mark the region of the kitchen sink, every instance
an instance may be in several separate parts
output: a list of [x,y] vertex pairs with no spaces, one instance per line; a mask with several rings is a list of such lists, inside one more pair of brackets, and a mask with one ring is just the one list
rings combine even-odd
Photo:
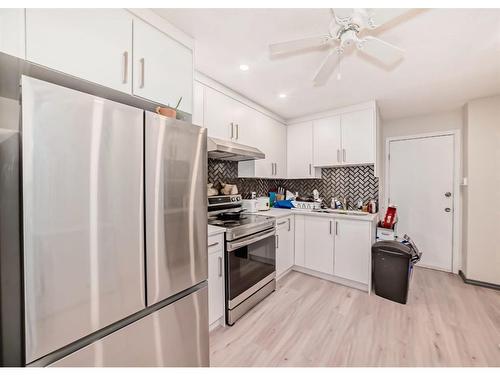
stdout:
[[321,209],[317,210],[313,210],[313,212],[326,213],[330,213],[346,215],[357,216],[364,216],[370,214],[367,212],[350,210],[334,209]]

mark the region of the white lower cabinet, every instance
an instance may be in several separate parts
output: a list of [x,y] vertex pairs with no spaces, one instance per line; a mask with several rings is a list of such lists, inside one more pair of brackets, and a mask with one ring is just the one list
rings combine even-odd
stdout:
[[295,232],[294,235],[294,264],[301,267],[305,267],[305,216],[301,215],[294,215]]
[[276,244],[276,276],[279,277],[291,268],[294,264],[294,227],[293,216],[291,216],[277,219]]
[[370,222],[351,220],[335,220],[335,238],[334,275],[346,279],[365,284],[369,284],[370,266],[370,254],[372,241],[371,224]]
[[370,286],[371,269],[370,265],[371,257],[371,246],[374,241],[374,222],[354,219],[329,217],[322,217],[296,213],[294,219],[295,223],[294,264],[298,270],[333,281],[367,290]]
[[334,250],[333,219],[313,216],[305,216],[305,267],[309,269],[331,275],[333,275]]
[[223,322],[224,314],[224,233],[208,237],[208,284],[209,326],[212,328],[217,325],[217,321]]

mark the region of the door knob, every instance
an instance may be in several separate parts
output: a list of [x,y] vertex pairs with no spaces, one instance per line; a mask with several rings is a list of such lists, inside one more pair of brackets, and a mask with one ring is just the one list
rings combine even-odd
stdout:
[[446,192],[445,195],[445,197],[451,197],[451,192]]
[[451,208],[448,208],[448,207],[443,210],[446,212],[451,212]]

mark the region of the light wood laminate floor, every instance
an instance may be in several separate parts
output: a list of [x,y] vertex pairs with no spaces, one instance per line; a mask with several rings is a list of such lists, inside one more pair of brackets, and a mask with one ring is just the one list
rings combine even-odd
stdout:
[[464,284],[457,275],[420,268],[415,269],[407,305],[403,305],[347,287],[296,272],[291,272],[279,280],[277,290],[238,321],[231,327],[219,327],[210,334],[211,366],[500,366],[500,292],[493,290]]

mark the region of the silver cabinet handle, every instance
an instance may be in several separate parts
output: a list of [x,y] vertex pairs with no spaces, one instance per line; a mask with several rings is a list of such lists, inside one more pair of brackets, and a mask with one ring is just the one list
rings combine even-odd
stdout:
[[276,235],[276,248],[279,248],[279,235]]
[[335,224],[335,235],[338,235],[338,221],[336,221]]
[[449,212],[451,212],[451,208],[448,208],[448,207],[443,210],[448,213]]
[[146,59],[142,58],[138,61],[140,61],[141,67],[141,75],[140,88],[144,88],[145,82],[145,60]]
[[277,175],[277,163],[273,163],[275,164],[275,175]]
[[445,195],[445,197],[451,197],[451,192],[446,192]]
[[222,257],[218,257],[219,269],[218,276],[221,277],[222,277]]
[[234,126],[233,122],[230,123],[231,131],[231,137],[229,138],[233,139],[234,137]]
[[340,162],[340,151],[341,150],[337,149],[337,162]]
[[284,221],[277,224],[279,225],[277,226],[282,225],[287,223],[287,221]]
[[272,175],[274,175],[274,163],[271,163],[272,171]]
[[288,218],[288,231],[292,230],[291,229],[291,220],[292,219]]
[[332,234],[332,221],[329,221],[329,233]]
[[309,167],[309,175],[313,174],[312,173],[312,165],[310,162]]
[[343,162],[347,161],[346,160],[346,150],[345,149],[341,150],[343,151]]
[[213,243],[208,245],[209,249],[211,247],[217,246],[219,243],[220,242],[215,242]]
[[239,124],[236,124],[236,140],[240,139],[239,138]]
[[123,78],[122,83],[125,84],[127,83],[128,75],[128,51],[124,51],[123,54]]

